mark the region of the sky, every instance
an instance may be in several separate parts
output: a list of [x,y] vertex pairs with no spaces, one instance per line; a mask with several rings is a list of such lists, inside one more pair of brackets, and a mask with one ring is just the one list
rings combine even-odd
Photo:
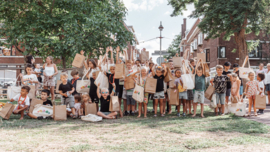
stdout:
[[148,51],[150,51],[152,58],[155,63],[158,56],[152,56],[152,53],[156,50],[160,50],[160,39],[157,39],[142,43],[144,41],[155,38],[160,36],[160,32],[158,28],[161,20],[164,28],[162,32],[162,36],[165,37],[162,41],[162,50],[166,50],[169,46],[175,37],[175,35],[180,34],[181,30],[181,24],[183,24],[183,18],[187,18],[187,29],[190,29],[193,25],[197,19],[191,19],[187,17],[189,16],[194,9],[194,5],[188,5],[187,10],[183,12],[183,16],[180,15],[176,17],[172,17],[169,15],[173,12],[173,8],[169,5],[167,0],[123,0],[124,3],[128,10],[128,13],[125,21],[127,25],[132,25],[135,31],[135,33],[140,44],[136,46],[140,50],[144,48]]

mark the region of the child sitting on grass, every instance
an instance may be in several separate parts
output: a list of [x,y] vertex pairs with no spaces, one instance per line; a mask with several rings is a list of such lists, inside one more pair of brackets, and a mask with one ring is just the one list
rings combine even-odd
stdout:
[[111,100],[110,102],[110,97],[114,95],[115,91],[115,84],[112,84],[114,88],[113,89],[111,94],[109,96],[109,90],[106,88],[102,88],[101,91],[101,95],[99,91],[100,90],[99,86],[101,85],[99,84],[98,83],[97,92],[98,98],[100,99],[101,105],[100,111],[97,112],[97,115],[100,116],[105,119],[116,119],[117,117],[117,112],[113,111],[115,112],[110,112],[109,109],[110,104]]
[[[83,92],[82,97],[81,112],[82,115],[85,115],[85,105],[88,103],[92,103],[91,99],[89,95],[90,94],[84,93]],[[97,109],[98,107],[98,103],[96,103],[97,105]],[[94,76],[94,73],[93,74]],[[97,110],[98,112],[98,109]]]
[[18,103],[18,104],[13,111],[13,114],[19,114],[21,115],[20,120],[23,120],[24,116],[24,110],[26,110],[30,105],[30,100],[28,96],[27,97],[28,92],[29,94],[30,88],[29,86],[23,86],[21,89],[21,93],[17,95],[10,100],[10,102],[17,101]]
[[[42,89],[41,96],[41,100],[43,101],[43,105],[48,105],[52,106],[52,104],[51,100],[48,100],[48,98],[50,95],[50,91],[46,89],[44,89],[43,91]],[[43,118],[43,116],[38,116],[38,117],[32,113],[31,114],[29,111],[28,116],[34,119],[42,120]],[[52,119],[52,117],[46,117],[46,119]]]
[[74,102],[74,96],[72,94],[74,91],[75,90],[73,86],[69,81],[68,83],[68,74],[66,73],[61,73],[60,78],[62,82],[59,86],[59,94],[62,95],[61,98],[61,103],[67,105],[69,105],[70,110],[71,108],[72,115],[69,115],[73,118],[76,119],[74,104],[75,100]]
[[75,102],[74,106],[75,110],[75,116],[79,118],[80,120],[80,118],[83,114],[81,110],[81,96],[77,94],[74,96]]

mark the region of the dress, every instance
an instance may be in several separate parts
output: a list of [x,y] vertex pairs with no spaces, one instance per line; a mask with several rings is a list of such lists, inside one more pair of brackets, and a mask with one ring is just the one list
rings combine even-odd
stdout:
[[47,65],[45,65],[44,73],[46,73],[46,76],[44,76],[44,84],[43,82],[44,86],[54,87],[55,85],[55,81],[54,77],[50,78],[48,77],[51,76],[55,73],[54,67],[47,67]]
[[[237,95],[239,97],[240,96],[239,91],[237,93],[236,90],[237,92],[237,81],[233,82],[231,82],[232,86],[231,84],[231,92],[235,93],[236,92],[236,97]],[[240,88],[239,87],[239,89],[240,89]]]
[[256,95],[258,90],[257,91],[258,85],[258,81],[252,80],[254,81],[250,81],[246,83],[249,87],[248,88],[246,95],[248,98],[251,97],[255,96]]

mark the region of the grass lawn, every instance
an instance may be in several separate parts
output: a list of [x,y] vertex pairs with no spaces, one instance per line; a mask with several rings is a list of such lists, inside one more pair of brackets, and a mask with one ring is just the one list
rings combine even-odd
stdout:
[[[240,117],[229,115],[216,117],[212,111],[206,105],[205,112],[206,118],[197,117],[193,118],[189,115],[186,117],[177,117],[175,112],[164,117],[153,117],[153,113],[148,113],[148,118],[140,118],[130,116],[114,120],[104,120],[98,123],[94,123],[84,122],[78,119],[72,119],[70,118],[66,121],[40,120],[29,119],[27,116],[23,121],[19,121],[19,116],[12,115],[10,120],[0,120],[0,151],[268,151],[270,148],[270,127],[266,125]],[[152,104],[151,100],[148,109],[152,110]]]

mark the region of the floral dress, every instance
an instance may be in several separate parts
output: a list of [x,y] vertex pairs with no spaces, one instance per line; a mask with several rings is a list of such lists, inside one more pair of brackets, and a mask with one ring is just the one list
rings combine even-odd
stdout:
[[246,83],[249,87],[248,88],[246,95],[247,97],[251,97],[255,95],[256,95],[258,90],[257,91],[258,85],[258,81],[252,80],[254,81],[250,81]]

